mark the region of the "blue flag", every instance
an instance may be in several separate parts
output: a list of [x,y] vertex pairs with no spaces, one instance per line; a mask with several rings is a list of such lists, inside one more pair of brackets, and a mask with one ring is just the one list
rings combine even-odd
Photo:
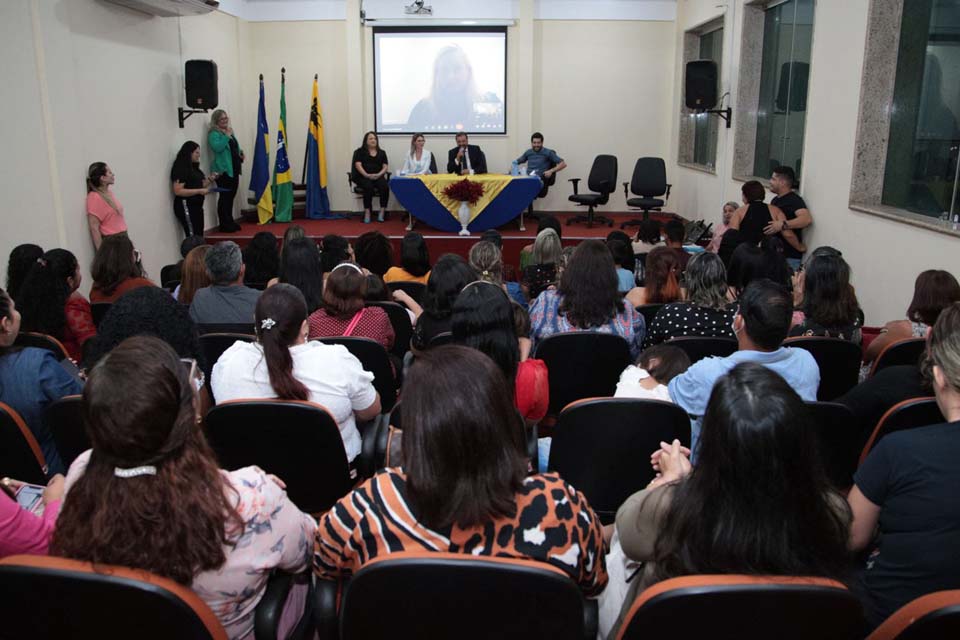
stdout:
[[306,169],[306,216],[311,219],[332,219],[343,217],[331,214],[327,190],[327,169],[326,162],[323,124],[318,95],[318,83],[316,74],[313,85],[308,134],[307,138]]
[[269,154],[269,134],[265,110],[263,76],[260,76],[259,103],[257,123],[257,134],[255,142],[253,163],[249,188],[254,194],[257,205],[258,220],[260,224],[265,224],[273,218],[274,212],[272,192],[268,187],[270,183]]

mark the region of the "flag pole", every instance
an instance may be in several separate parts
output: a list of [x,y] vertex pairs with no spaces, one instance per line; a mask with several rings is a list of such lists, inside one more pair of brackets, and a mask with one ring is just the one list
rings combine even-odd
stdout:
[[[306,170],[308,158],[309,150],[309,129],[310,117],[308,114],[308,136],[305,145],[304,160],[302,169],[302,173],[301,184],[305,184],[306,180]],[[317,81],[318,79],[318,74],[314,74],[314,80]]]

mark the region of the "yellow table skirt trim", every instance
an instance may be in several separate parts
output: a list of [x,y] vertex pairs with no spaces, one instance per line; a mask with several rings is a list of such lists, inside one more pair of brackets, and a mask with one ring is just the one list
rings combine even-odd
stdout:
[[460,201],[448,198],[444,193],[444,189],[452,183],[467,179],[484,185],[484,192],[475,205],[470,205],[470,223],[494,200],[513,178],[513,176],[500,174],[483,174],[468,176],[462,176],[455,174],[433,174],[415,176],[421,180],[442,205],[448,210],[455,220],[459,221],[459,215]]

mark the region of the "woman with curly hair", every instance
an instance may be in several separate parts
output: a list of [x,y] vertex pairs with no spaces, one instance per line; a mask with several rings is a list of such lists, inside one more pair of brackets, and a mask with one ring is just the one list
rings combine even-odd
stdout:
[[20,311],[22,315],[22,330],[47,334],[60,340],[73,360],[80,361],[84,344],[98,333],[93,321],[90,304],[78,291],[82,278],[77,260],[71,252],[64,249],[53,249],[37,259],[24,280],[19,301]]
[[628,294],[627,299],[634,307],[646,304],[662,304],[675,302],[683,299],[683,293],[679,281],[681,270],[681,264],[676,252],[668,247],[656,247],[647,254],[644,272],[644,286],[635,288]]
[[120,233],[105,237],[95,255],[90,271],[94,282],[90,295],[91,302],[113,302],[129,290],[145,286],[155,286],[153,282],[146,278],[140,260],[139,254],[126,233]]
[[[67,491],[51,545],[52,554],[100,564],[114,564],[148,571],[193,589],[216,613],[231,638],[252,638],[255,607],[263,596],[270,573],[276,568],[300,572],[307,566],[316,522],[289,501],[282,483],[255,466],[231,471],[221,470],[200,428],[195,378],[172,348],[156,337],[137,336],[124,341],[92,370],[83,395],[82,412],[92,447],[72,464],[66,480]],[[295,591],[289,598],[305,596],[305,592]]]
[[269,281],[278,275],[280,257],[277,245],[277,238],[272,232],[262,231],[255,234],[248,245],[242,250],[243,262],[246,267],[244,274],[244,284],[257,288],[264,288]]
[[618,291],[618,282],[615,265],[612,256],[605,243],[600,240],[585,240],[578,245],[561,277],[559,290],[547,289],[530,305],[530,316],[532,327],[532,340],[536,342],[556,333],[575,331],[596,331],[619,335],[629,342],[632,359],[638,357],[645,334],[645,322],[643,316],[623,300]]

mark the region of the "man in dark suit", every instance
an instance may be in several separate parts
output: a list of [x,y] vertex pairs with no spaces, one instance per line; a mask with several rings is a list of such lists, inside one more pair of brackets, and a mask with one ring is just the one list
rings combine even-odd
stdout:
[[466,133],[458,133],[455,139],[458,146],[448,151],[448,159],[447,172],[455,174],[466,175],[471,173],[480,174],[487,173],[487,169],[485,157],[479,146],[468,144],[468,137]]

